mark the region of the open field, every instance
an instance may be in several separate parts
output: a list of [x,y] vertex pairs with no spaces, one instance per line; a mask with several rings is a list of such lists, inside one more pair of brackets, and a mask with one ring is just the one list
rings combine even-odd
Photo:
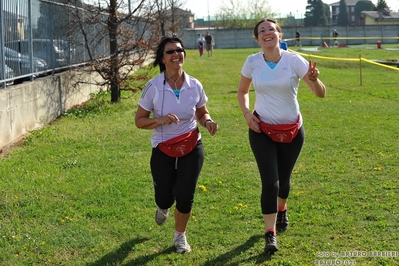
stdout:
[[[73,110],[48,127],[34,132],[0,161],[0,265],[161,265],[213,266],[218,265],[312,265],[336,261],[362,265],[399,265],[399,185],[398,181],[399,171],[399,71],[364,62],[345,60],[335,60],[327,58],[352,58],[383,59],[399,57],[397,51],[354,47],[321,49],[310,58],[317,61],[321,79],[327,87],[326,99],[317,98],[302,83],[299,93],[299,100],[306,133],[304,148],[293,173],[291,194],[288,202],[290,225],[289,229],[278,237],[280,251],[270,259],[263,254],[263,222],[260,210],[260,180],[247,137],[247,125],[238,106],[236,95],[242,65],[246,57],[259,49],[215,50],[213,57],[199,57],[197,50],[189,50],[184,69],[202,82],[209,98],[208,107],[214,120],[219,123],[220,130],[214,137],[203,134],[206,157],[199,181],[193,213],[187,232],[188,240],[193,250],[188,254],[178,255],[170,243],[173,236],[173,214],[162,228],[154,222],[155,205],[149,164],[151,131],[137,129],[134,124],[134,115],[140,95],[128,96],[119,104],[109,104],[109,95],[101,95],[87,104],[87,109]],[[393,250],[397,253],[377,253]]]

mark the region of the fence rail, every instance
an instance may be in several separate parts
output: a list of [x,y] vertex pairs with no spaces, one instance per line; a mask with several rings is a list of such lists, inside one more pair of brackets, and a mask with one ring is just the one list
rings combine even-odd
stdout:
[[[72,36],[68,33],[68,24],[70,19],[69,12],[64,4],[42,0],[2,0],[0,3],[1,16],[0,27],[1,38],[0,39],[0,84],[3,88],[12,83],[20,83],[25,80],[33,80],[35,77],[52,74],[65,70],[74,65],[81,64],[87,62],[88,56],[84,45],[80,45],[75,41],[79,39],[79,33]],[[97,54],[98,58],[107,56],[108,52],[104,39],[100,45],[96,44]]]

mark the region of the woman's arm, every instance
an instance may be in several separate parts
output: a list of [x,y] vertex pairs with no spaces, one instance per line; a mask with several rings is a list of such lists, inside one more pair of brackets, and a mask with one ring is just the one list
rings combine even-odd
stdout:
[[207,105],[205,105],[201,107],[196,109],[196,114],[195,112],[196,119],[200,125],[201,125],[207,129],[211,136],[212,134],[212,136],[217,132],[218,128],[218,124],[212,120],[212,119],[206,106]]
[[240,83],[238,88],[237,97],[239,105],[246,120],[249,127],[256,132],[260,133],[259,125],[257,124],[261,121],[258,118],[253,115],[249,108],[249,95],[250,87],[252,80],[242,75]]
[[318,69],[316,67],[317,63],[315,61],[313,65],[311,59],[309,62],[309,66],[308,71],[303,78],[304,81],[312,91],[317,97],[324,98],[326,93],[326,88],[324,84],[318,78],[318,77],[320,73]]
[[170,113],[162,117],[158,118],[150,118],[150,112],[139,106],[136,113],[135,118],[135,123],[136,127],[143,129],[153,129],[160,125],[167,124],[175,123],[178,124],[179,122],[179,118],[174,114]]

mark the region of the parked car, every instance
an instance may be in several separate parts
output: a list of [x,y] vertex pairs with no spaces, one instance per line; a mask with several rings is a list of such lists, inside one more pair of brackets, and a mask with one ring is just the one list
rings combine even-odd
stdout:
[[31,69],[31,61],[29,56],[23,55],[7,47],[4,47],[5,59],[6,66],[7,65],[13,70],[15,77],[31,73],[36,73],[45,71],[48,69],[47,65],[45,61],[39,58],[35,57],[32,58],[33,66],[32,72]]
[[[32,44],[33,56],[43,59],[47,64],[50,69],[59,67],[66,66],[68,62],[68,55],[62,49],[57,46],[57,40],[53,41],[49,39],[33,39]],[[4,45],[22,54],[27,55],[29,54],[29,39],[24,39],[22,40],[16,40],[8,42]]]
[[73,57],[73,55],[75,52],[75,45],[72,43],[68,41],[64,40],[54,40],[54,45],[58,47],[58,48],[64,52],[64,57],[68,59],[69,58]]
[[[5,64],[5,68],[4,75],[3,77],[3,70],[1,64],[0,65],[0,80],[11,79],[13,79],[15,76],[14,71],[9,67]],[[6,81],[7,86],[8,85],[12,85],[14,83],[13,80],[9,80],[11,81]]]

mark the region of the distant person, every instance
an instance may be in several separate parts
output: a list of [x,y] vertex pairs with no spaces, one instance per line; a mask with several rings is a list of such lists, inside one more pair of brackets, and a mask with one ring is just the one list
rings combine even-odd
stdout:
[[198,34],[197,39],[197,44],[200,56],[202,57],[203,53],[204,45],[205,41],[204,36],[203,38],[201,34]]
[[337,33],[336,29],[334,29],[333,34],[334,45],[339,45],[338,41],[337,40],[338,35],[339,37],[338,31]]
[[[278,250],[276,231],[282,232],[288,228],[287,201],[291,187],[291,175],[305,139],[305,133],[297,96],[301,79],[315,96],[323,98],[327,89],[318,77],[319,73],[315,62],[305,60],[301,55],[283,50],[279,46],[283,33],[280,25],[274,19],[264,19],[257,23],[254,29],[253,34],[262,51],[248,56],[241,70],[241,80],[238,87],[237,97],[239,105],[248,126],[248,136],[250,145],[257,164],[261,182],[261,194],[260,201],[264,224],[265,234],[265,253],[273,253]],[[255,91],[255,104],[256,110],[251,111],[250,102],[250,93],[252,85]]]
[[301,46],[300,36],[301,38],[301,36],[299,31],[297,30],[296,29],[295,38],[295,46]]
[[213,56],[213,47],[215,44],[215,43],[214,39],[212,35],[211,36],[208,30],[206,33],[205,39],[206,43],[206,49],[208,53],[208,57]]
[[139,101],[134,123],[138,128],[152,130],[151,145],[152,146],[150,164],[156,204],[155,220],[158,225],[164,224],[168,217],[170,208],[176,203],[174,213],[174,235],[173,242],[178,253],[190,252],[191,248],[186,239],[186,229],[191,216],[197,182],[204,162],[204,148],[198,127],[201,125],[210,135],[214,135],[218,129],[218,124],[212,120],[206,105],[208,99],[201,83],[195,78],[187,74],[183,69],[186,53],[181,39],[166,37],[158,44],[154,66],[159,65],[161,73],[148,82]]
[[281,41],[279,47],[280,45],[280,48],[284,50],[288,50],[288,46],[287,42]]

